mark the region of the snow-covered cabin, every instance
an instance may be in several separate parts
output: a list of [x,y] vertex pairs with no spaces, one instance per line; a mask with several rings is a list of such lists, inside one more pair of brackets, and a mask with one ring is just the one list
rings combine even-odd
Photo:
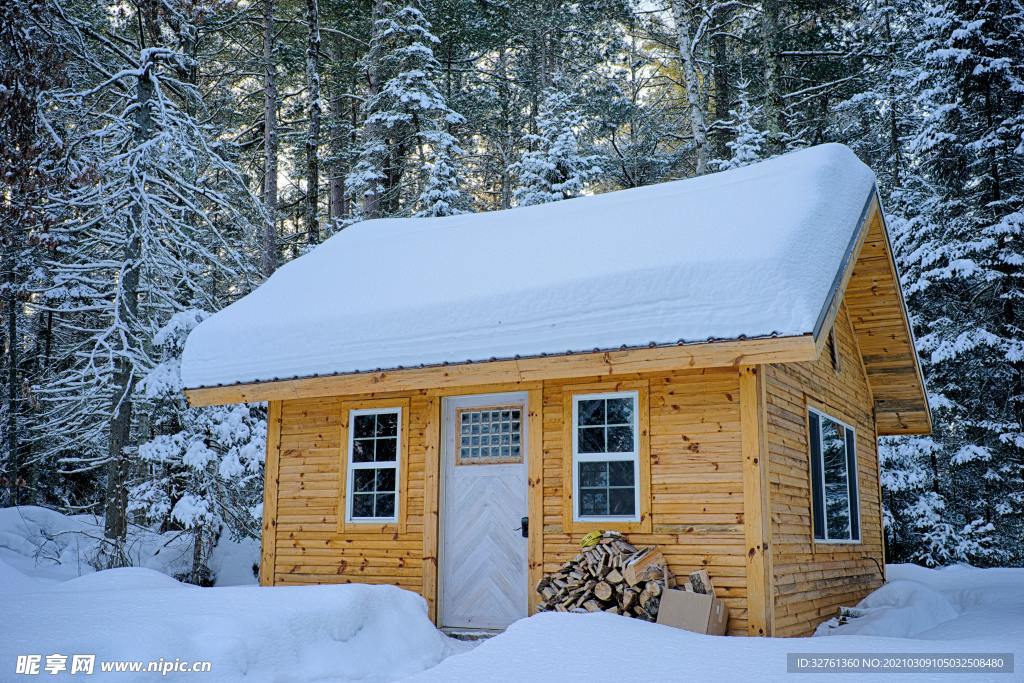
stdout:
[[744,168],[692,179],[505,211],[441,218],[380,219],[354,225],[279,270],[254,292],[201,323],[187,339],[181,374],[193,405],[269,401],[261,583],[268,585],[359,582],[394,584],[423,594],[438,625],[453,628],[501,628],[535,609],[537,580],[578,552],[581,536],[594,529],[621,529],[635,544],[657,544],[677,575],[704,567],[730,608],[730,634],[805,635],[839,606],[852,604],[882,583],[884,563],[877,436],[928,433],[930,413],[872,172],[842,145],[821,145]]

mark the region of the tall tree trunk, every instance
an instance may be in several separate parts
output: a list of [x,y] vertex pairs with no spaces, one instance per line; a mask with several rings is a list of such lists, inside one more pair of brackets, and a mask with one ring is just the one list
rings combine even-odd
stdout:
[[[902,147],[899,134],[898,115],[898,108],[897,103],[900,93],[889,90],[889,105],[888,120],[892,181],[893,188],[901,187],[903,161],[902,154]],[[893,37],[890,15],[887,11],[884,17],[884,33],[886,44],[886,53],[890,71],[895,74],[897,66],[896,61],[897,57]]]
[[770,154],[782,153],[782,133],[784,129],[782,116],[783,104],[780,79],[781,67],[779,53],[779,0],[762,0],[761,44],[764,60],[765,102],[764,109],[767,138],[767,148]]
[[696,66],[695,47],[691,41],[688,13],[682,0],[672,0],[672,10],[675,23],[678,46],[687,95],[691,131],[695,148],[695,175],[702,175],[706,172],[708,159],[706,117],[700,91],[700,86]]
[[19,479],[21,467],[19,436],[18,432],[19,394],[20,387],[18,367],[19,360],[17,315],[18,307],[18,292],[14,251],[20,244],[20,239],[17,234],[21,229],[14,220],[12,228],[16,233],[12,238],[11,253],[6,271],[8,275],[6,305],[7,319],[6,323],[8,376],[8,392],[7,439],[8,443],[10,502],[13,506],[21,503]]
[[[379,94],[381,85],[381,75],[380,71],[382,54],[382,46],[380,36],[375,35],[378,29],[377,24],[383,17],[385,6],[384,0],[374,0],[372,15],[374,35],[371,39],[370,49],[367,58],[367,88],[366,101],[370,102]],[[375,188],[366,193],[363,199],[363,217],[369,219],[381,217],[382,195]],[[369,140],[376,139],[384,134],[378,125],[366,122],[363,129],[363,140]],[[383,175],[387,177],[387,160],[383,158],[381,171]]]
[[[330,133],[330,143],[332,151],[328,172],[328,214],[331,221],[338,221],[347,215],[344,180],[346,173],[341,156],[343,128],[342,122],[346,114],[344,103],[344,83],[339,79],[334,79],[335,85],[328,102],[331,114],[329,127]],[[332,46],[332,57],[337,64],[343,60],[343,52],[339,38],[335,38],[329,42]]]
[[[714,121],[729,119],[729,108],[732,97],[729,76],[731,62],[726,30],[716,30],[712,39],[712,75],[714,87]],[[714,139],[714,152],[717,158],[724,159],[729,157],[730,151],[727,144],[730,140],[729,131],[724,127],[715,128]],[[724,8],[716,20],[716,25],[724,27],[729,24],[733,12],[732,8]]]
[[203,545],[204,541],[204,526],[200,523],[193,531],[194,539],[192,565],[190,582],[194,585],[201,585],[205,577],[204,549]]
[[278,194],[277,178],[278,172],[278,127],[277,120],[278,98],[276,78],[276,61],[274,53],[275,34],[274,27],[275,0],[264,0],[263,5],[264,30],[263,37],[264,93],[264,173],[263,200],[266,212],[266,222],[264,226],[261,254],[261,270],[264,277],[269,277],[276,269],[278,263],[276,221]]
[[308,35],[306,57],[306,72],[308,107],[308,129],[305,143],[306,161],[306,181],[305,220],[309,244],[317,244],[321,238],[318,217],[319,189],[319,150],[321,117],[320,70],[320,37],[318,0],[307,0]]
[[[127,532],[127,488],[131,462],[127,450],[131,436],[133,405],[132,399],[137,379],[128,348],[122,348],[116,362],[113,380],[115,390],[109,427],[107,483],[105,501],[105,537],[115,545],[110,558],[111,567],[124,564],[123,547]],[[141,207],[136,202],[131,209],[130,232],[124,250],[116,317],[123,327],[132,328],[137,320],[142,241],[141,236],[142,224],[145,219]],[[135,142],[141,144],[152,137],[152,125],[151,110],[154,91],[151,75],[154,63],[143,63],[143,70],[138,79],[138,107],[135,113]]]

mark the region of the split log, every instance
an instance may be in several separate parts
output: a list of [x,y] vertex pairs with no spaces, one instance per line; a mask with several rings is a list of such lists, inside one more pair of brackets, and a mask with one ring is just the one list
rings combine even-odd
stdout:
[[561,565],[559,569],[538,582],[536,589],[541,601],[538,606],[541,611],[582,612],[602,611],[652,621],[656,619],[662,591],[671,586],[672,576],[661,553],[656,548],[650,547],[639,550],[618,532],[604,532],[593,544],[582,549],[579,555]]

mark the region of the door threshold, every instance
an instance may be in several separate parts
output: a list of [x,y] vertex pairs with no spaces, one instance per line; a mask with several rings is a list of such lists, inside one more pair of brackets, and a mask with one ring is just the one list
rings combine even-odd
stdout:
[[487,629],[471,628],[449,627],[441,627],[440,630],[446,635],[452,638],[465,641],[482,641],[493,637],[502,633],[505,629]]

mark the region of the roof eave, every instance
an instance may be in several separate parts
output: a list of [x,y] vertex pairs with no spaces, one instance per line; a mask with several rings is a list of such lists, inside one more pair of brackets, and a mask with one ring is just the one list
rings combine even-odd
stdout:
[[734,339],[556,354],[408,368],[377,369],[373,371],[302,377],[278,378],[256,382],[186,388],[185,393],[191,405],[199,406],[333,396],[363,395],[416,390],[420,391],[441,390],[457,387],[514,383],[581,377],[612,377],[638,373],[693,368],[723,367],[813,360],[818,354],[813,334]]
[[[896,416],[894,420],[882,420],[877,429],[879,436],[923,434],[930,433],[934,425],[923,374],[916,351],[916,344],[894,257],[877,186],[873,186],[858,220],[858,227],[854,232],[828,295],[819,314],[813,333],[817,354],[821,353],[845,296],[866,239],[876,217],[880,221],[888,264],[895,286],[895,293],[903,326],[911,351],[908,355],[916,378],[918,411],[924,414],[924,424],[909,424],[899,418],[899,408],[895,402],[875,398],[876,415],[880,410]],[[875,394],[878,386],[871,389]],[[869,372],[869,384],[872,379]]]

